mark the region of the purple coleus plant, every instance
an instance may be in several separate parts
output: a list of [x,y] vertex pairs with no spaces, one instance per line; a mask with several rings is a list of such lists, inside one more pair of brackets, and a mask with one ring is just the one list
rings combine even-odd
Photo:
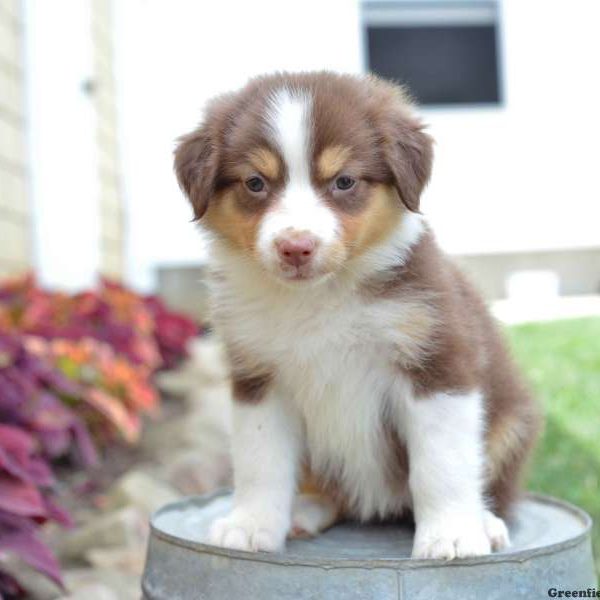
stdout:
[[[72,524],[69,515],[53,501],[52,492],[55,482],[49,461],[70,453],[85,466],[97,463],[97,455],[84,423],[60,400],[79,394],[74,383],[27,351],[18,335],[0,332],[0,559],[7,553],[13,554],[61,585],[60,569],[55,557],[38,537],[39,526],[50,519],[68,527]],[[2,571],[0,562],[0,596],[15,597],[22,591],[17,581]]]

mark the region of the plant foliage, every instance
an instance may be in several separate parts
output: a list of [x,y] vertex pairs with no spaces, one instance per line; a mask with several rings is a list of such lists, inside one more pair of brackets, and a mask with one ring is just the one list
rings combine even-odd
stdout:
[[[199,332],[196,324],[185,316],[169,311],[159,298],[141,296],[117,283],[102,279],[97,290],[72,295],[40,289],[32,275],[0,284],[0,558],[10,552],[61,585],[60,569],[55,557],[39,538],[39,526],[50,519],[68,527],[72,518],[54,502],[55,475],[52,466],[53,461],[68,458],[75,467],[88,468],[99,462],[97,448],[119,437],[130,444],[139,439],[143,415],[155,415],[159,408],[159,399],[152,381],[153,372],[172,367],[185,356],[187,341]],[[17,581],[0,569],[0,596],[18,596],[22,591]]]

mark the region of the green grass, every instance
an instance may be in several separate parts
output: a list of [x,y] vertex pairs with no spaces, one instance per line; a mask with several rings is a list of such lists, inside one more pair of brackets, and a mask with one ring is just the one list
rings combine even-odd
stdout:
[[600,318],[583,318],[569,320],[513,326],[508,331],[515,355],[525,372],[544,407],[546,416],[545,429],[530,466],[528,484],[529,489],[549,494],[569,501],[585,509],[595,521],[593,539],[597,570],[600,574]]

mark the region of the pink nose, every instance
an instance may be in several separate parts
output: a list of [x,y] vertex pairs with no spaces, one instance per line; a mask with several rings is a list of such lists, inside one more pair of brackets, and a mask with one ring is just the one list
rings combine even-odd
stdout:
[[304,265],[310,262],[314,253],[316,245],[316,240],[308,236],[283,238],[276,241],[277,250],[281,260],[290,265],[297,267]]

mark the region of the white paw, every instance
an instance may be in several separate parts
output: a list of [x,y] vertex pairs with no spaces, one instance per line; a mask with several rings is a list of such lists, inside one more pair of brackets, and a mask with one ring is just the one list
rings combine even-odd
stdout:
[[292,514],[292,525],[290,530],[289,537],[294,538],[303,538],[312,537],[330,526],[336,521],[338,515],[336,505],[327,498],[317,495],[302,494],[296,497],[293,507]]
[[288,528],[286,524],[271,517],[265,511],[253,512],[238,508],[226,517],[218,519],[212,524],[209,533],[209,544],[239,550],[256,552],[258,551],[275,552],[283,549]]
[[445,560],[486,555],[490,553],[492,548],[490,539],[484,525],[483,514],[472,517],[458,516],[449,514],[444,517],[418,523],[415,535],[412,557],[418,559],[441,559]]
[[493,551],[503,550],[510,545],[509,533],[505,522],[500,518],[496,516],[490,511],[486,510],[484,513],[484,527]]

